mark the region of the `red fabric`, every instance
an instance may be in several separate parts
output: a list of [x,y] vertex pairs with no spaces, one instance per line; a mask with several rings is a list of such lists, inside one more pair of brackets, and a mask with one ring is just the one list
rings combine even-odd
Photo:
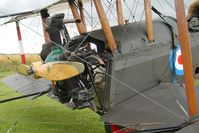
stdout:
[[22,64],[26,64],[26,59],[24,54],[22,54],[21,57]]
[[121,130],[123,129],[116,125],[111,125],[111,129],[113,133],[115,132],[116,133],[128,133],[136,130],[133,129],[129,129]]

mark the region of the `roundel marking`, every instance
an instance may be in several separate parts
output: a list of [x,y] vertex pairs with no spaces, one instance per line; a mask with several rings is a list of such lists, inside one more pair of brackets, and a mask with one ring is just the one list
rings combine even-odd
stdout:
[[170,55],[170,67],[173,72],[175,72],[175,74],[179,76],[183,76],[184,75],[183,62],[182,55],[180,47],[180,45],[177,45],[176,48],[171,50]]

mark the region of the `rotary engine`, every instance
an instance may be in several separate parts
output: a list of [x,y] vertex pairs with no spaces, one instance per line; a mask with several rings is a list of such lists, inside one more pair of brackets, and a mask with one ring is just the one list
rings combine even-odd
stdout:
[[[82,109],[88,107],[97,112],[97,108],[102,109],[103,107],[100,96],[100,92],[104,89],[105,79],[105,74],[104,76],[105,68],[105,64],[107,57],[111,57],[105,49],[105,43],[97,39],[93,38],[86,34],[81,35],[71,39],[68,33],[67,29],[64,24],[64,22],[70,22],[65,20],[64,19],[64,14],[58,14],[51,17],[46,20],[47,26],[46,30],[49,34],[51,41],[52,42],[48,44],[44,44],[41,53],[41,58],[45,63],[57,61],[72,61],[79,62],[83,63],[85,67],[85,71],[81,74],[77,76],[67,79],[60,81],[53,82],[53,85],[51,93],[51,97],[58,99],[62,103],[66,104],[74,109]],[[95,45],[96,49],[91,49],[91,43]],[[75,20],[72,22],[80,22]]]

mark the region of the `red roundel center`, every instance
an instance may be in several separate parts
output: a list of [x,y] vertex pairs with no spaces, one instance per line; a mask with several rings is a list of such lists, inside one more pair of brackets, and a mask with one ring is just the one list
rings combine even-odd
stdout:
[[180,65],[183,64],[182,57],[182,55],[179,55],[178,58],[178,62]]

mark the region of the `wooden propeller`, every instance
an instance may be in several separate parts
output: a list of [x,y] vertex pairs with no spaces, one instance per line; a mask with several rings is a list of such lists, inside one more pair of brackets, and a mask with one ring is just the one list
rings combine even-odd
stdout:
[[23,65],[25,64],[20,64],[17,68],[17,72],[23,75],[28,76],[33,74],[35,78],[45,78],[52,81],[57,81],[71,78],[72,77],[76,76],[82,73],[83,73],[84,69],[84,64],[78,62],[60,61],[58,62],[52,62],[43,64],[43,62],[33,62],[31,66]]

